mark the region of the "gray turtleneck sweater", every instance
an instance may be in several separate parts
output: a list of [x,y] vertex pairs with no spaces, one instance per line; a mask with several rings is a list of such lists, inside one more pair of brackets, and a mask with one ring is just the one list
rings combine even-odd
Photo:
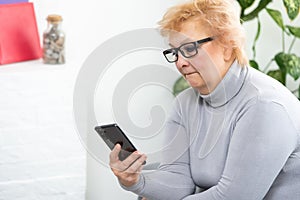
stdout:
[[[268,76],[249,67],[241,67],[235,61],[229,70],[213,92],[208,95],[202,95],[191,88],[181,93],[176,99],[168,120],[165,125],[165,147],[162,151],[164,159],[158,170],[142,173],[138,183],[128,188],[121,186],[125,189],[146,197],[150,200],[233,200],[293,200],[300,199],[300,102],[281,84]],[[202,189],[195,192],[195,187]]]

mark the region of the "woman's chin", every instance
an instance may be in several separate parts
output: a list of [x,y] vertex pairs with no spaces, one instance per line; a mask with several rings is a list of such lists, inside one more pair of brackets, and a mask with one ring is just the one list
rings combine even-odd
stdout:
[[185,78],[188,83],[191,87],[200,87],[198,86],[202,85],[203,81],[199,74],[197,73],[192,73],[194,74],[185,75]]
[[197,89],[202,95],[202,93],[205,94],[207,93],[207,87],[204,81],[200,75],[198,74],[192,74],[190,75],[186,75],[185,78],[188,83],[192,88]]

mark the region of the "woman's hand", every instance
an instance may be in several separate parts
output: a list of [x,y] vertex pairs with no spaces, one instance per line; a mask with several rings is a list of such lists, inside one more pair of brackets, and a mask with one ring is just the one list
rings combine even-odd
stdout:
[[119,180],[121,184],[127,187],[133,186],[133,185],[137,183],[139,179],[139,175],[143,167],[143,163],[147,158],[146,154],[142,154],[137,151],[134,152],[124,160],[122,161],[119,160],[119,156],[118,156],[121,150],[121,148],[120,144],[116,144],[113,150],[111,151],[110,156],[110,161],[109,166],[110,164],[111,169],[115,175]]

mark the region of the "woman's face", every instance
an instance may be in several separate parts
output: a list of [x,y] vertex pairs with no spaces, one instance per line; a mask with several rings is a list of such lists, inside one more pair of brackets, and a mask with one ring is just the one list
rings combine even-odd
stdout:
[[180,33],[171,34],[169,40],[171,47],[178,47],[184,43],[198,41],[198,40],[210,37],[215,37],[215,39],[211,41],[201,44],[198,48],[198,53],[194,56],[190,58],[184,58],[180,52],[178,54],[178,59],[176,62],[176,66],[179,71],[184,77],[190,85],[192,87],[198,90],[202,94],[208,94],[212,92],[225,75],[232,63],[234,59],[232,57],[232,51],[219,45],[216,41],[218,39],[217,36],[209,34],[205,27],[197,24],[192,21],[187,21],[182,25]]

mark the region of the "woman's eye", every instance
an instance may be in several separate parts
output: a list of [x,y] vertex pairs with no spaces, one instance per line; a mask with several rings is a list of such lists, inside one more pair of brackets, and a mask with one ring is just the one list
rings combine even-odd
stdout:
[[192,52],[195,51],[195,46],[193,45],[188,45],[190,46],[186,46],[184,47],[184,51],[188,52]]

